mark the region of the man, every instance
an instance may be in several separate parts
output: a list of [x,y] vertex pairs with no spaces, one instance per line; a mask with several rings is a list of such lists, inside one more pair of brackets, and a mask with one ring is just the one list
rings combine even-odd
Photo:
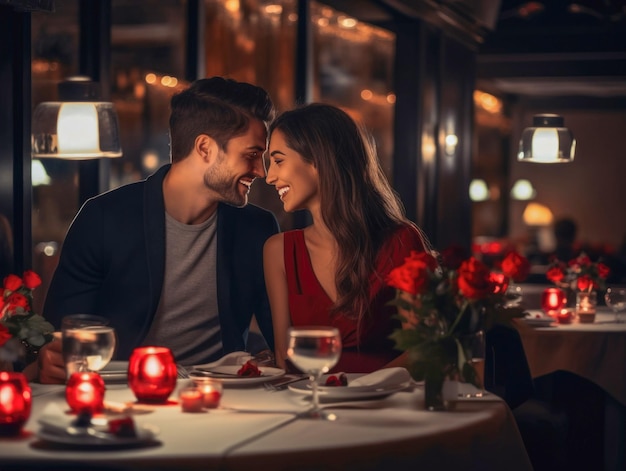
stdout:
[[[229,352],[245,349],[251,319],[254,314],[267,344],[273,348],[272,324],[263,275],[262,250],[265,240],[278,231],[277,221],[269,211],[247,204],[249,190],[256,177],[265,178],[263,156],[267,143],[267,127],[276,112],[268,94],[260,87],[215,77],[196,81],[188,89],[172,97],[170,123],[171,162],[143,181],[129,184],[91,199],[84,204],[67,233],[59,263],[50,286],[44,308],[44,316],[58,328],[64,314],[87,313],[108,317],[117,334],[116,359],[127,359],[134,348],[140,345],[162,345],[171,348],[177,361],[189,365],[212,361]],[[41,382],[65,382],[60,342],[56,341],[43,348],[39,360]]]

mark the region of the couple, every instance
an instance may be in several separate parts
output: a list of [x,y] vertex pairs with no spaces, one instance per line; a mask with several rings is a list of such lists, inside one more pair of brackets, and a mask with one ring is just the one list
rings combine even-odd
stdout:
[[[404,217],[400,204],[381,171],[372,143],[347,114],[329,105],[313,104],[287,112],[274,119],[274,107],[267,93],[259,87],[216,77],[197,81],[171,100],[170,132],[171,162],[146,179],[108,192],[86,202],[70,226],[45,303],[44,316],[58,328],[64,314],[91,313],[108,317],[118,336],[117,358],[128,358],[134,346],[153,344],[171,347],[178,362],[186,365],[210,362],[229,352],[245,349],[251,317],[255,317],[268,346],[274,349],[278,365],[285,367],[286,331],[289,325],[328,324],[340,328],[344,350],[338,371],[370,372],[398,359],[388,335],[393,330],[392,308],[385,305],[394,294],[384,281],[387,273],[414,250],[424,250],[425,240],[419,230]],[[314,223],[302,231],[280,232],[274,215],[247,203],[250,186],[258,176],[275,186],[286,211],[309,209]],[[43,383],[66,381],[59,341],[44,346],[38,360],[38,377]],[[263,157],[269,137],[267,173]]]

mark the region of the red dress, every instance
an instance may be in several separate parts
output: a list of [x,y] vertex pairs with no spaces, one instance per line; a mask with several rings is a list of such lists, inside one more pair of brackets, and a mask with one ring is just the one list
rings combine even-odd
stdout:
[[402,264],[412,250],[423,251],[424,247],[419,233],[413,226],[402,226],[384,244],[379,252],[376,265],[377,273],[370,276],[370,314],[363,320],[359,340],[357,329],[357,321],[340,314],[330,317],[330,310],[333,303],[320,284],[314,273],[302,230],[284,231],[284,256],[289,295],[289,306],[292,326],[325,325],[337,327],[341,335],[343,351],[339,362],[332,371],[367,373],[381,368],[399,355],[400,351],[394,349],[394,342],[388,338],[394,329],[400,327],[400,322],[391,317],[397,312],[395,307],[386,305],[395,295],[394,289],[386,285],[385,280],[390,270]]

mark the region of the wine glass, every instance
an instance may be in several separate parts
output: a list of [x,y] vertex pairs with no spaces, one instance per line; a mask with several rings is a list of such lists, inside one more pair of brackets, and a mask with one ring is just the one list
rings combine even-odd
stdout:
[[62,321],[62,350],[68,378],[73,372],[98,371],[108,364],[113,356],[116,345],[116,337],[114,328],[108,325],[108,319],[100,316],[78,314],[64,317]]
[[312,408],[306,413],[306,417],[329,420],[335,420],[337,416],[322,411],[319,406],[318,381],[323,374],[328,372],[339,360],[341,353],[341,338],[337,328],[322,326],[309,326],[307,327],[291,327],[288,331],[288,347],[287,354],[292,363],[302,371],[308,374],[312,391]]
[[605,299],[606,305],[612,309],[615,315],[615,322],[618,323],[622,322],[619,317],[619,313],[626,311],[626,288],[619,288],[611,287],[613,288],[608,288],[605,294]]

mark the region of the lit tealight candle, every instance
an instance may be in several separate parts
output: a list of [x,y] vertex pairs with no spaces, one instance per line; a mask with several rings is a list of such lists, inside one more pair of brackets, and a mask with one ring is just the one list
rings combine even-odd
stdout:
[[179,398],[182,409],[185,412],[201,412],[204,406],[204,402],[203,395],[201,391],[195,387],[187,387],[180,390],[179,394]]
[[0,373],[0,436],[14,436],[19,434],[30,415],[32,398],[31,397],[31,389],[24,375],[18,372],[6,372],[4,371]]
[[544,311],[547,315],[555,316],[560,313],[561,308],[565,307],[566,300],[566,296],[564,292],[560,289],[556,288],[547,288],[542,292],[541,301],[541,306]]
[[214,378],[198,377],[193,377],[192,379],[196,387],[203,395],[203,399],[204,407],[209,409],[216,408],[219,406],[221,400],[223,389],[222,382]]
[[558,312],[557,319],[558,323],[563,324],[567,324],[571,323],[574,317],[574,310],[572,309],[562,309]]
[[71,375],[67,383],[65,392],[66,400],[72,411],[76,413],[87,412],[94,414],[103,411],[103,406],[105,391],[105,385],[103,380],[99,374],[94,372],[76,372]]
[[129,386],[139,401],[153,403],[165,403],[176,386],[177,370],[174,358],[171,350],[165,347],[159,347],[149,346],[134,349],[129,360],[128,378]]
[[577,293],[577,300],[576,311],[578,316],[579,322],[584,323],[593,323],[595,320],[597,300],[597,296],[595,290],[590,292],[581,292]]

